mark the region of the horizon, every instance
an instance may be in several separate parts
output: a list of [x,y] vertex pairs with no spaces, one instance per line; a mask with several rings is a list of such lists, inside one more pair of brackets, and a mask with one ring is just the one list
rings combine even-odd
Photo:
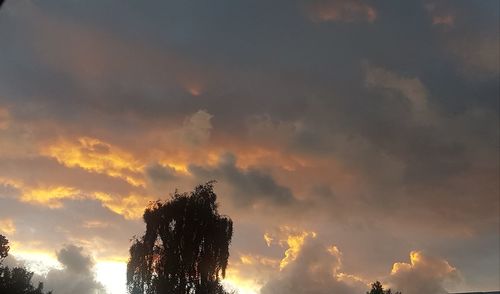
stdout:
[[500,290],[500,44],[500,2],[495,0],[465,1],[274,0],[208,1],[60,0],[6,0],[0,9],[0,233],[9,239],[11,250],[5,264],[26,266],[53,293],[126,294],[126,265],[133,236],[139,236],[147,229],[141,216],[150,201],[168,200],[173,193],[191,191],[195,186],[214,180],[220,213],[231,218],[235,225],[224,286],[246,294],[302,294],[313,293],[364,294],[375,280],[402,294],[483,293]]

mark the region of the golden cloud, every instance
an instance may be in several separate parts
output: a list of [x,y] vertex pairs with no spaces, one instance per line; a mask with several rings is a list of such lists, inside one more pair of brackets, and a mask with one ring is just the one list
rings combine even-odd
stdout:
[[415,294],[424,293],[433,294],[448,293],[445,289],[445,285],[449,286],[460,282],[462,278],[458,270],[449,264],[445,259],[424,254],[422,251],[412,251],[410,254],[410,263],[399,262],[394,264],[390,275],[390,279],[395,288],[406,294]]
[[125,197],[120,197],[108,194],[101,192],[95,192],[94,195],[96,199],[100,200],[103,204],[105,206],[114,212],[123,216],[127,219],[136,219],[141,217],[147,204],[151,200],[149,197],[135,194],[131,194]]
[[139,186],[144,185],[144,180],[142,174],[145,165],[139,161],[131,154],[117,147],[102,141],[98,139],[86,137],[82,137],[75,140],[71,140],[63,139],[42,148],[41,153],[46,156],[52,157],[62,164],[68,167],[80,167],[86,170],[98,173],[106,174],[113,177],[121,178],[135,186]]
[[421,251],[412,251],[410,254],[410,263],[395,263],[391,271],[391,275],[395,275],[401,272],[408,271],[415,269],[428,268],[432,269],[433,275],[437,274],[441,276],[456,272],[456,268],[453,267],[445,260],[434,258],[427,256]]
[[279,270],[279,266],[280,260],[271,258],[264,256],[248,253],[238,253],[236,258],[230,259],[230,264],[226,273],[226,277],[224,280],[224,284],[230,289],[235,289],[238,293],[245,294],[257,294],[262,286],[269,277],[271,275]]
[[[94,199],[100,201],[102,205],[114,212],[123,216],[127,219],[135,219],[140,218],[148,202],[153,199],[148,196],[136,194],[120,195],[107,193],[100,191],[89,192],[80,190],[76,188],[67,186],[42,186],[31,187],[20,181],[8,181],[5,179],[0,179],[0,184],[7,183],[21,191],[21,195],[19,199],[23,202],[45,206],[53,209],[62,208],[63,206],[62,200],[67,199]],[[83,225],[89,228],[96,227],[100,227],[105,224],[88,223]]]
[[47,206],[51,208],[58,208],[62,207],[61,199],[73,199],[82,198],[81,192],[77,189],[71,187],[61,186],[51,186],[49,187],[27,188],[22,188],[23,193],[22,194],[20,200],[24,202],[40,204]]
[[280,262],[280,270],[282,270],[289,264],[295,260],[300,252],[307,238],[316,238],[317,234],[313,231],[302,231],[298,229],[292,227],[286,226],[281,226],[278,230],[278,232],[273,234],[268,232],[264,233],[264,238],[268,246],[270,246],[275,242],[279,245],[283,247],[287,247],[284,253],[284,257]]

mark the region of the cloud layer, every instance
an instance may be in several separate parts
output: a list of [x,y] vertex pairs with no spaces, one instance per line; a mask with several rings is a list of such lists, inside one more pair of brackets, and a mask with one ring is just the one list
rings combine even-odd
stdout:
[[[499,159],[498,149],[499,1],[485,1],[478,5],[467,1],[430,1],[402,2],[323,0],[299,1],[228,1],[200,3],[168,1],[146,4],[135,1],[22,1],[7,1],[0,13],[0,231],[14,241],[13,251],[28,254],[50,253],[67,244],[91,249],[96,261],[125,261],[130,238],[144,230],[140,215],[150,200],[167,199],[174,190],[187,191],[199,183],[216,179],[221,211],[236,221],[232,252],[233,278],[252,288],[287,289],[300,273],[306,283],[318,284],[318,294],[329,290],[350,291],[346,281],[358,276],[366,284],[379,278],[410,293],[416,289],[404,281],[426,279],[425,271],[443,277],[427,283],[437,292],[450,287],[441,281],[453,279],[441,259],[428,256],[444,256],[464,278],[457,290],[489,290],[498,286],[498,261]],[[267,247],[263,234],[284,227],[318,234],[318,239],[307,237],[302,251],[288,251],[288,240]],[[417,248],[419,253],[391,276],[387,270]],[[293,256],[288,267],[280,266],[285,251]],[[343,258],[322,249],[335,244]],[[87,255],[72,248],[72,255]],[[317,266],[318,276],[311,274]]]

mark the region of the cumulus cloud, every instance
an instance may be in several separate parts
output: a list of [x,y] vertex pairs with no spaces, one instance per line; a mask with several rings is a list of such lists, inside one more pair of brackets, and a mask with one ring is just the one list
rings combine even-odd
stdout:
[[391,272],[390,280],[394,287],[403,293],[408,294],[419,294],[423,293],[430,294],[444,294],[448,293],[444,287],[448,284],[458,284],[461,280],[461,275],[459,271],[448,263],[445,259],[428,255],[420,251],[412,251],[410,255],[410,263],[395,263]]
[[339,249],[335,246],[328,246],[317,237],[315,233],[302,232],[302,233],[289,236],[287,242],[289,247],[285,254],[284,260],[286,261],[278,274],[265,284],[260,291],[261,294],[286,294],[284,293],[305,294],[311,293],[320,294],[327,294],[331,293],[346,294],[363,293],[366,287],[357,277],[348,274],[342,273],[342,255]]
[[63,267],[62,269],[53,269],[48,272],[44,285],[46,289],[52,290],[56,293],[67,294],[94,294],[103,291],[103,286],[98,282],[95,279],[93,271],[94,263],[92,258],[84,252],[83,248],[72,245],[68,245],[56,253],[58,261],[60,262]]

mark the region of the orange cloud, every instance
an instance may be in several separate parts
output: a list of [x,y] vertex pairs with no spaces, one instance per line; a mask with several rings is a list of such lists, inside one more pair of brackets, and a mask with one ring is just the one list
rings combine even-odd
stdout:
[[16,228],[13,220],[9,218],[5,219],[0,219],[0,232],[1,232],[7,235],[11,235],[16,232]]
[[132,194],[125,197],[119,197],[104,193],[100,192],[95,192],[94,196],[103,203],[104,207],[105,206],[114,212],[123,216],[127,219],[136,219],[141,217],[148,202],[153,199],[146,196]]
[[279,259],[275,259],[264,256],[248,253],[237,253],[230,261],[230,262],[224,283],[229,289],[235,289],[238,293],[245,294],[255,294],[259,293],[259,290],[269,277],[271,275],[279,271]]
[[284,253],[284,258],[280,262],[280,270],[284,269],[285,267],[296,259],[305,242],[308,237],[313,239],[317,236],[316,232],[310,231],[303,231],[287,226],[283,226],[279,228],[278,232],[274,234],[270,233],[265,233],[264,238],[268,246],[275,242],[283,247],[288,247]]
[[432,21],[433,25],[438,25],[453,26],[455,21],[455,20],[454,16],[450,15],[442,15],[440,16],[433,16],[433,17]]
[[[32,187],[27,185],[21,181],[14,181],[0,178],[0,184],[7,184],[17,189],[21,192],[19,200],[26,203],[41,205],[54,209],[63,208],[62,200],[67,199],[94,199],[100,201],[102,205],[114,212],[123,216],[127,219],[135,219],[140,218],[148,202],[154,199],[151,197],[132,193],[127,195],[112,194],[100,191],[85,191],[72,187],[61,185],[41,186]],[[102,227],[106,224],[94,223],[87,223],[83,225],[88,228]]]
[[421,293],[436,294],[447,293],[444,287],[447,282],[457,283],[461,280],[461,276],[457,269],[449,264],[448,261],[441,258],[430,256],[425,254],[421,251],[412,251],[410,254],[410,263],[399,262],[394,264],[391,273],[390,278],[396,289],[408,294],[417,294]]
[[455,14],[452,8],[445,5],[443,1],[439,3],[435,2],[433,3],[429,3],[425,5],[425,7],[430,16],[432,20],[432,24],[436,26],[441,26],[447,28],[452,28],[455,24]]
[[332,21],[349,23],[356,22],[374,22],[377,17],[377,12],[375,8],[361,1],[329,0],[318,0],[312,2],[309,6],[309,17],[316,22],[328,22]]
[[3,130],[8,128],[9,124],[9,119],[10,119],[8,110],[5,108],[0,107],[0,130]]
[[53,186],[49,187],[29,188],[23,188],[23,193],[20,200],[24,202],[40,204],[47,206],[51,208],[59,208],[63,206],[60,200],[65,199],[73,199],[82,198],[81,192],[75,188],[62,186]]
[[289,248],[285,252],[285,257],[281,260],[280,265],[280,269],[282,269],[295,260],[297,257],[307,237],[315,238],[317,233],[311,232],[302,232],[298,234],[293,234],[288,236],[286,242]]
[[62,164],[69,167],[80,167],[89,171],[106,174],[113,177],[118,177],[124,179],[131,184],[135,186],[140,186],[144,184],[142,173],[145,165],[135,159],[131,154],[115,146],[113,146],[98,139],[86,137],[82,137],[75,140],[70,140],[64,139],[49,145],[42,148],[41,154],[52,157],[58,160]]

